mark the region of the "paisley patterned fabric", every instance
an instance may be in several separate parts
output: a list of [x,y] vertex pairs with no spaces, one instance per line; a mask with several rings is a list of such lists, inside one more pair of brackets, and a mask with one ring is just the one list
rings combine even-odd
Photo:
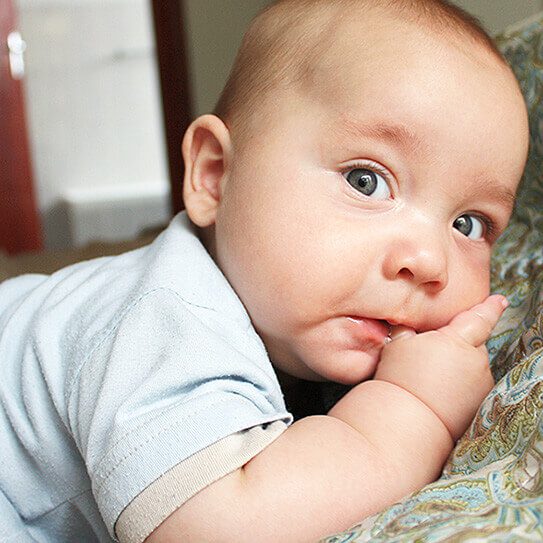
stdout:
[[506,295],[511,304],[488,343],[492,370],[497,383],[482,405],[472,424],[451,453],[440,479],[393,506],[348,531],[325,539],[326,543],[413,541],[421,542],[454,541],[487,541],[498,542],[543,541],[543,205],[543,14],[497,36],[497,43],[512,66],[520,82],[529,109],[531,129],[531,150],[513,218],[509,227],[498,243],[494,254],[492,272],[492,290]]

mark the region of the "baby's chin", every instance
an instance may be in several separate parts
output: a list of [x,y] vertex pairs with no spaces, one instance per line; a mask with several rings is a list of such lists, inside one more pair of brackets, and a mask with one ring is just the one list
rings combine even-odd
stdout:
[[307,358],[307,362],[303,363],[298,377],[308,380],[321,382],[330,381],[346,385],[354,385],[372,378],[375,372],[380,359],[382,348],[373,349],[369,352],[358,350],[350,350],[338,351],[327,356],[320,352],[318,356]]

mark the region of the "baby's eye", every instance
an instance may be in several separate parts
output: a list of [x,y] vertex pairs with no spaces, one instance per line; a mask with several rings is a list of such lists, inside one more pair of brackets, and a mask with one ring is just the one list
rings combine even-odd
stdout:
[[465,214],[460,216],[454,221],[453,226],[456,229],[468,238],[476,240],[481,239],[485,236],[486,230],[485,222],[481,219],[473,215]]
[[351,186],[366,196],[380,200],[384,200],[390,198],[391,194],[389,187],[384,177],[380,174],[372,170],[365,168],[357,168],[344,173],[344,176]]

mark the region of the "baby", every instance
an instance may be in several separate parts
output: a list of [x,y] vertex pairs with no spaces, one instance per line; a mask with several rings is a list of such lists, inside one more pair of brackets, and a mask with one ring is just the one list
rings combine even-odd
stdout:
[[[107,541],[114,536],[123,542],[310,542],[356,523],[436,479],[448,455],[493,385],[484,344],[508,302],[500,295],[489,296],[489,261],[493,243],[507,225],[527,154],[528,134],[526,108],[515,78],[486,34],[464,13],[440,0],[281,0],[265,10],[251,25],[215,114],[196,118],[183,139],[185,209],[151,246],[125,255],[82,263],[48,276],[23,276],[0,285],[1,420],[0,536],[9,541]],[[292,421],[279,387],[294,378],[356,385],[328,413]]]

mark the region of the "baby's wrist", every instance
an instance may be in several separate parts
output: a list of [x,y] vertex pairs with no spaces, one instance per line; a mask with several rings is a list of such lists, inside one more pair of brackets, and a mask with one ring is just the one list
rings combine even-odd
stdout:
[[453,442],[457,439],[453,430],[440,413],[433,407],[432,402],[427,401],[413,390],[401,384],[390,378],[390,376],[380,375],[378,370],[374,376],[374,380],[388,385],[394,387],[411,399],[415,399],[421,407],[424,410],[432,415],[436,419],[437,423],[445,429]]

